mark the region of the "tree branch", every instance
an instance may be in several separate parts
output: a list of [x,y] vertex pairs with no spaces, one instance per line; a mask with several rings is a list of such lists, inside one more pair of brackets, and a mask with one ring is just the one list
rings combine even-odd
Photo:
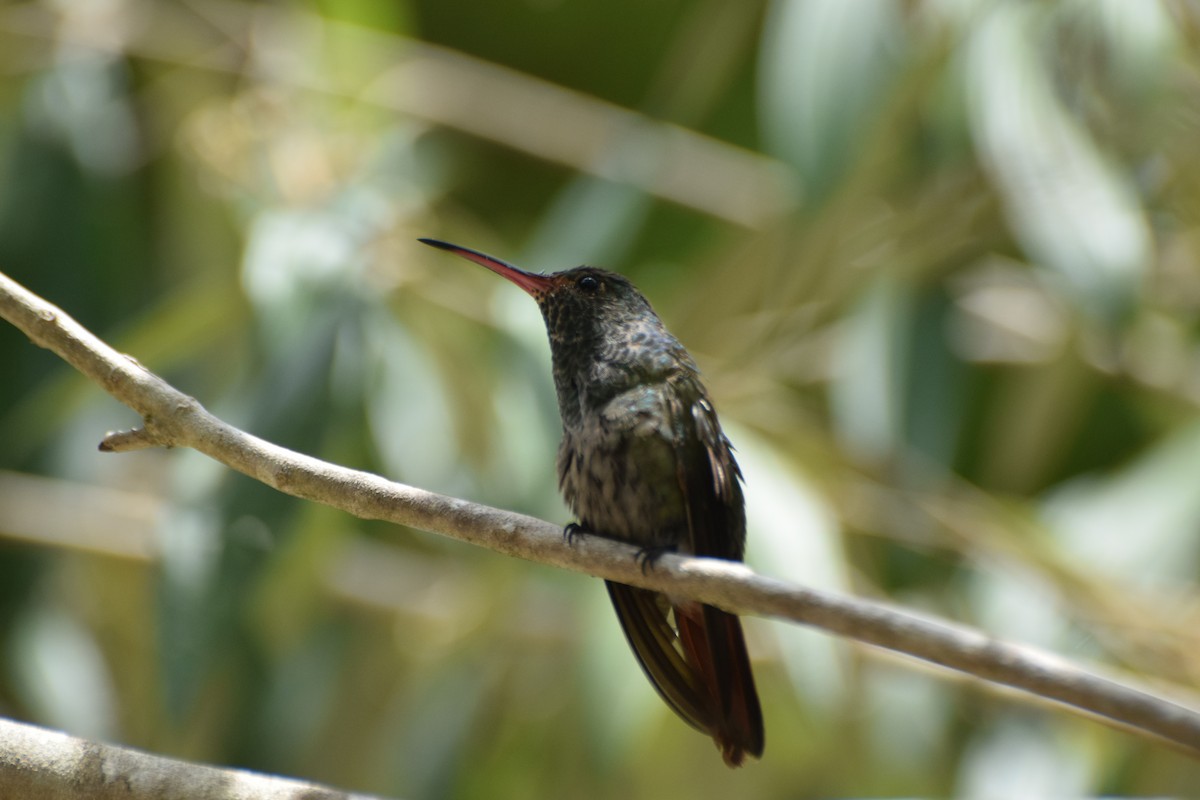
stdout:
[[334,790],[311,783],[240,770],[204,766],[117,746],[93,742],[0,718],[0,797],[45,800],[151,800],[182,798],[189,800],[383,800],[377,797]]
[[53,351],[143,417],[144,428],[108,435],[100,449],[115,452],[155,445],[190,447],[287,494],[333,506],[361,518],[385,520],[437,533],[513,556],[702,601],[737,613],[773,617],[809,625],[1038,695],[1097,716],[1103,720],[1161,737],[1200,757],[1200,712],[1134,687],[1131,681],[1107,678],[1034,648],[1000,642],[978,631],[919,617],[882,604],[815,591],[757,574],[742,563],[664,555],[649,572],[642,572],[629,546],[596,537],[582,537],[566,545],[559,525],[387,481],[379,476],[332,465],[258,439],[215,418],[197,402],[98,339],[63,312],[0,273],[0,314],[41,346]]

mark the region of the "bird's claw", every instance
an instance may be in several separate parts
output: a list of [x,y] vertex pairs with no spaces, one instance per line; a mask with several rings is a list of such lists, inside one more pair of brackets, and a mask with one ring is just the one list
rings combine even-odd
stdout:
[[643,574],[645,574],[652,569],[659,558],[666,553],[676,551],[676,545],[657,545],[640,548],[635,555],[635,559],[640,566]]
[[577,536],[585,535],[589,532],[578,523],[573,522],[566,525],[563,530],[563,537],[568,546],[572,546]]

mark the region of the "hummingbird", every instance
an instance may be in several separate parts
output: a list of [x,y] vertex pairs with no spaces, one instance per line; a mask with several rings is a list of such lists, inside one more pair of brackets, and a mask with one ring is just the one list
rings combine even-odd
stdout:
[[[568,541],[578,534],[596,535],[635,545],[643,568],[650,567],[666,551],[738,561],[743,560],[746,531],[742,476],[695,363],[683,345],[669,332],[643,295],[624,276],[586,265],[550,274],[529,272],[482,252],[426,237],[420,242],[453,253],[503,276],[533,297],[543,315],[551,348],[553,375],[563,430],[557,461],[560,491],[578,521],[563,529]],[[760,759],[764,746],[763,720],[739,617],[702,603],[606,580],[607,589],[625,635],[644,672],[667,705],[691,726],[712,737],[729,767],[741,766],[747,754]]]

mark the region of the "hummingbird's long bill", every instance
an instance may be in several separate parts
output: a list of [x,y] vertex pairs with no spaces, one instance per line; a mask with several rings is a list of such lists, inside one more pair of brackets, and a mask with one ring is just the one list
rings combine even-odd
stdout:
[[417,240],[429,246],[445,250],[485,267],[514,283],[536,299],[547,290],[552,277],[526,271],[502,260],[479,251],[439,240],[428,238],[421,238]]

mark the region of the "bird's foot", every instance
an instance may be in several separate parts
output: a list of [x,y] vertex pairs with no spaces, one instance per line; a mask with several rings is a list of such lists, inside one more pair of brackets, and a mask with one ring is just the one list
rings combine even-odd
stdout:
[[563,537],[568,546],[572,546],[576,537],[591,534],[588,530],[578,523],[573,522],[566,525],[563,530]]
[[675,544],[667,544],[663,545],[656,545],[640,548],[635,555],[636,562],[640,565],[643,575],[652,569],[659,558],[666,553],[671,552],[676,552],[677,548]]

